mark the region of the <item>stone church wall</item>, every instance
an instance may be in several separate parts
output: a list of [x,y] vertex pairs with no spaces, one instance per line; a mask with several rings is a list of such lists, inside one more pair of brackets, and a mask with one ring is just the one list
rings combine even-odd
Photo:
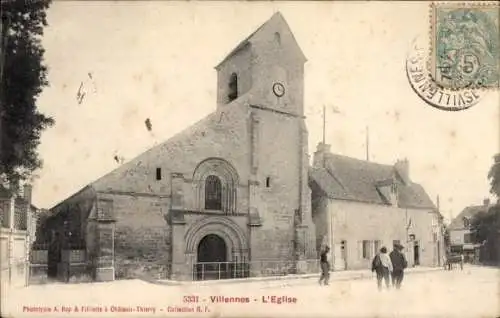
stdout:
[[142,275],[149,276],[156,278],[160,277],[165,278],[167,274],[170,253],[169,230],[168,225],[164,218],[170,200],[166,197],[123,194],[100,193],[98,197],[113,200],[113,212],[116,219],[114,250],[115,254],[115,273],[117,279],[137,277]]

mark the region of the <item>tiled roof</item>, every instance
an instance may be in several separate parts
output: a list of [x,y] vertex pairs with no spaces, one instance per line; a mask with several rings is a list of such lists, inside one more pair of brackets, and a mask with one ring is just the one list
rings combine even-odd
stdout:
[[470,220],[477,214],[481,212],[486,212],[488,208],[487,206],[482,205],[479,205],[475,206],[469,206],[464,209],[461,213],[452,220],[449,226],[449,229],[452,230],[464,229],[464,224],[463,220],[464,218],[468,218]]
[[398,197],[398,206],[405,208],[424,208],[435,209],[435,206],[421,185],[411,182],[404,184],[401,178],[398,176],[394,166],[365,161],[344,156],[332,154],[327,154],[325,161],[325,167],[313,167],[310,171],[310,179],[318,185],[328,197],[335,199],[378,204],[388,204],[386,199],[379,190],[378,187],[386,185],[388,180],[394,180],[397,185]]

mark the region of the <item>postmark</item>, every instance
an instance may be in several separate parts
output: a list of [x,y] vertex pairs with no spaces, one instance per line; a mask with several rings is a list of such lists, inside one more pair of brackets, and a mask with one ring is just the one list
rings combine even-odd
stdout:
[[411,87],[416,94],[426,103],[438,109],[448,111],[458,111],[467,109],[475,105],[489,92],[479,87],[472,86],[454,90],[445,88],[435,81],[428,69],[429,59],[429,43],[424,35],[414,39],[406,60],[406,72]]
[[458,90],[466,88],[499,88],[500,78],[500,47],[499,14],[500,7],[497,2],[471,2],[464,3],[456,2],[431,4],[431,29],[430,72],[436,84],[445,89]]

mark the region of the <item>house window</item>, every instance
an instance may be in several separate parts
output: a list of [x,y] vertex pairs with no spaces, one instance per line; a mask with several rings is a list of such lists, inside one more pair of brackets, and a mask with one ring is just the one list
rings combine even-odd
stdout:
[[228,102],[230,102],[234,100],[238,97],[238,78],[236,73],[233,73],[230,78],[229,85]]
[[369,259],[370,257],[370,241],[366,240],[363,240],[362,243],[362,255],[363,259]]
[[211,175],[206,178],[205,184],[205,209],[210,210],[222,210],[222,187],[220,179],[217,176]]
[[266,187],[269,188],[270,186],[270,177],[267,177],[266,180]]
[[394,182],[391,186],[391,192],[394,194],[398,193],[397,192],[397,184],[395,183]]
[[464,233],[464,242],[465,244],[469,244],[472,243],[472,235],[470,233],[466,233],[465,235]]
[[375,242],[374,240],[374,252],[376,253],[380,250],[382,243],[380,240],[376,240]]
[[156,168],[156,180],[161,180],[162,176],[162,173],[161,168]]
[[469,228],[470,224],[470,222],[468,218],[463,218],[464,229],[465,228]]

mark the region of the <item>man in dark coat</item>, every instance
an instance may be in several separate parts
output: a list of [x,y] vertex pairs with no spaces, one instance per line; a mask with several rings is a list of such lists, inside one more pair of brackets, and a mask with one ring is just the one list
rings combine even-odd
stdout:
[[399,244],[395,244],[393,250],[389,256],[393,265],[392,280],[392,285],[396,287],[396,289],[400,289],[404,275],[404,271],[407,267],[407,262],[403,253],[402,254],[403,246]]
[[324,285],[328,285],[329,283],[329,277],[330,265],[328,261],[328,253],[330,250],[328,246],[326,246],[320,255],[320,259],[321,275],[319,280],[319,284],[322,285],[323,280],[324,281]]

